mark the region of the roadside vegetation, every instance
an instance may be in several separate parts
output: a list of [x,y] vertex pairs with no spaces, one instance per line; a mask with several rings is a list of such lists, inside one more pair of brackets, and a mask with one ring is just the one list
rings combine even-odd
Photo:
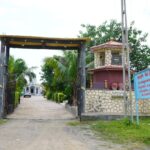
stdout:
[[8,70],[8,87],[7,91],[6,106],[7,107],[6,109],[7,113],[11,113],[14,109],[19,104],[20,100],[21,92],[22,92],[24,87],[27,83],[27,79],[29,79],[29,81],[33,81],[31,80],[36,77],[35,72],[34,74],[33,69],[36,67],[28,68],[26,64],[26,63],[23,59],[17,58],[19,59],[16,59],[12,56],[11,55],[9,59]]
[[115,142],[122,142],[120,143],[129,142],[137,142],[144,143],[150,145],[150,119],[142,119],[139,126],[138,126],[134,123],[135,124],[131,124],[126,118],[126,120],[114,121],[101,121],[95,122],[95,123],[91,125],[91,128],[96,131],[102,133],[104,138],[106,138],[110,139]]
[[77,82],[76,84],[77,78],[77,52],[75,51],[64,51],[63,56],[57,56],[45,58],[44,63],[42,67],[43,74],[42,75],[43,85],[45,89],[44,95],[49,99],[53,100],[57,102],[61,102],[67,99],[68,99],[70,104],[72,104],[76,96],[76,90]]
[[0,125],[6,123],[7,120],[5,119],[0,119]]
[[134,142],[143,144],[150,145],[150,118],[140,119],[140,124],[139,126],[134,123],[133,124],[127,119],[118,120],[110,121],[98,120],[100,121],[91,121],[85,122],[87,121],[79,122],[69,122],[68,124],[72,126],[80,126],[78,125],[84,126],[88,125],[93,132],[95,132],[96,135],[99,136],[103,137],[106,140],[110,140],[115,143],[130,143]]

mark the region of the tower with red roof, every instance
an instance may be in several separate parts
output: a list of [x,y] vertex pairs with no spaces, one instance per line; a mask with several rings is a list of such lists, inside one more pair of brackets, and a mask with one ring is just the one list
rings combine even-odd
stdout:
[[[92,74],[92,88],[99,89],[107,89],[118,90],[122,90],[123,86],[123,75],[122,56],[122,43],[121,43],[114,41],[110,41],[103,44],[91,47],[91,50],[94,54],[94,69],[89,70]],[[127,70],[126,72],[126,78],[127,76]],[[126,63],[126,59],[125,57],[125,61]]]

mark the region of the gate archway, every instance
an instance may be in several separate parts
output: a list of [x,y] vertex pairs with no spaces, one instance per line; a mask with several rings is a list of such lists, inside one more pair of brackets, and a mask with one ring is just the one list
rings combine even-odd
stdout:
[[81,117],[81,115],[84,111],[85,99],[86,77],[85,68],[85,50],[86,42],[90,41],[89,40],[88,38],[53,38],[43,37],[27,36],[7,35],[0,35],[0,40],[1,44],[0,49],[0,118],[6,117],[5,116],[5,111],[4,109],[6,104],[5,104],[7,84],[8,80],[8,68],[9,54],[10,48],[18,48],[33,49],[62,50],[77,50],[78,54],[78,61],[77,59],[78,65],[78,85],[77,94],[78,112],[78,116]]

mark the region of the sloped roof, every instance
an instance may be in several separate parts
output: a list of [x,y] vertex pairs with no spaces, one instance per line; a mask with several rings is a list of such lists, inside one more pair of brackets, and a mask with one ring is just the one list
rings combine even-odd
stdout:
[[94,51],[106,49],[122,49],[122,46],[123,44],[119,42],[113,41],[112,40],[103,44],[97,45],[90,48],[93,52]]

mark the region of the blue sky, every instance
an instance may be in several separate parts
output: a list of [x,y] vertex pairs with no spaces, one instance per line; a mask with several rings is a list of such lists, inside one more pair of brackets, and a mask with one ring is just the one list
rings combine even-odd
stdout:
[[[0,34],[15,35],[29,35],[36,36],[59,37],[76,37],[81,29],[81,24],[88,24],[99,25],[107,20],[114,19],[121,21],[121,7],[120,0],[0,0]],[[150,34],[150,20],[149,22],[150,14],[150,0],[127,0],[127,7],[128,23],[134,20],[135,22],[135,26],[139,29]],[[18,58],[18,57],[22,58],[26,61],[29,66],[36,66],[40,67],[43,59],[47,56],[51,56],[55,54],[62,54],[58,51],[35,50],[11,49],[11,54]],[[150,37],[148,37],[148,45],[150,45]],[[36,70],[37,75],[40,71],[40,68]],[[39,82],[39,74],[37,79]]]

